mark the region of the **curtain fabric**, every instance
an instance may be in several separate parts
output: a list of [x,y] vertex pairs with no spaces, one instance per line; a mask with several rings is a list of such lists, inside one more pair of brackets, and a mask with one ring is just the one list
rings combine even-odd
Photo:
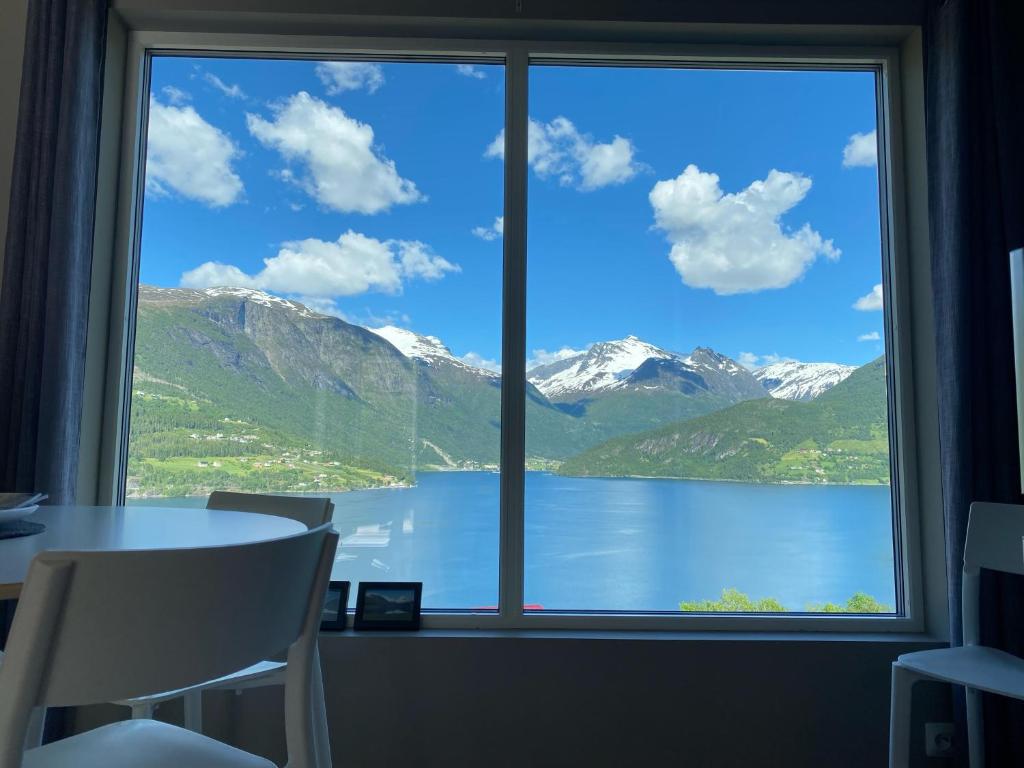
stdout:
[[29,0],[24,58],[7,235],[0,292],[0,489],[7,491],[41,491],[50,494],[51,504],[74,501],[84,378],[86,340],[107,7],[105,0]]
[[[1009,250],[1024,245],[1024,65],[1021,42],[1024,37],[1024,6],[1017,0],[931,0],[925,26],[926,106],[932,263],[938,366],[939,428],[952,644],[962,644],[961,607],[961,573],[969,507],[973,500],[1021,503],[1009,286]],[[982,582],[982,642],[1024,656],[1024,579],[985,573]],[[1024,748],[1018,735],[1024,731],[1024,705],[989,696],[984,703],[987,756],[991,765],[1024,765]],[[960,699],[960,733],[965,733]]]

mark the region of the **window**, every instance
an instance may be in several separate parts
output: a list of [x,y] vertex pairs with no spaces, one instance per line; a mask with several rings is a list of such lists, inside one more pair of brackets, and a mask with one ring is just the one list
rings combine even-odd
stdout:
[[892,59],[875,51],[837,61],[812,55],[801,61],[703,59],[644,46],[606,56],[601,47],[447,42],[405,53],[398,41],[374,51],[289,43],[276,58],[235,37],[201,52],[142,35],[137,42],[143,74],[136,223],[125,228],[123,251],[131,254],[132,320],[124,335],[130,374],[121,403],[120,495],[133,505],[202,505],[211,489],[332,496],[341,539],[335,579],[422,581],[426,626],[678,628],[729,627],[908,629],[915,571],[903,533],[909,504],[901,467],[904,404],[909,398],[908,340],[896,333],[897,218],[887,114],[900,105],[885,85]]
[[503,68],[486,64],[392,63],[158,56],[152,59],[126,487],[129,504],[202,505],[211,489],[332,495],[341,542],[334,579],[424,581],[423,606],[450,610],[497,606],[502,175],[500,167],[482,162],[478,137],[495,132],[503,123]]
[[895,593],[876,140],[875,76],[873,72],[535,66],[530,70],[530,158],[527,334],[531,396],[527,406],[525,602],[540,609],[622,611],[895,611]]

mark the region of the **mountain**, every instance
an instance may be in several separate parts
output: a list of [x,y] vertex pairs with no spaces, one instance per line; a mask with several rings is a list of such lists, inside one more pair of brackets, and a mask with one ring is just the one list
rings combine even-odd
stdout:
[[592,345],[585,351],[566,359],[530,369],[527,373],[528,380],[544,395],[555,402],[574,402],[593,399],[611,392],[663,390],[691,395],[713,394],[734,402],[744,399],[765,397],[764,391],[750,372],[729,358],[708,348],[699,347],[686,356],[662,349],[632,335],[620,340],[599,342]]
[[[501,377],[457,358],[439,338],[391,326],[369,329],[314,311],[299,303],[247,288],[171,289],[143,286],[139,290],[130,422],[129,495],[194,495],[216,488],[256,491],[331,491],[411,483],[419,470],[496,468],[499,462],[501,425]],[[773,404],[806,406],[824,402],[855,380],[854,376],[809,404],[770,399],[756,378],[729,358],[704,347],[682,356],[630,337],[596,345],[572,359],[531,371],[526,393],[526,448],[528,467],[548,469],[580,463],[589,474],[591,449],[612,441],[747,405],[759,413],[755,398]]]
[[886,387],[884,358],[879,358],[851,373],[846,379],[810,402],[768,398],[746,401],[715,412],[638,434],[611,439],[561,464],[559,474],[585,476],[646,476],[732,480],[754,482],[827,482],[884,484],[889,482]]
[[805,363],[797,361],[783,361],[759,368],[752,373],[754,377],[772,397],[790,400],[809,401],[832,388],[852,374],[856,367],[832,363]]
[[388,341],[406,357],[424,362],[429,365],[449,365],[462,368],[475,375],[493,379],[500,378],[499,374],[489,370],[471,366],[453,355],[449,349],[435,336],[421,335],[409,330],[391,326],[367,329]]
[[627,377],[648,359],[672,359],[672,354],[630,335],[620,340],[595,343],[585,351],[572,357],[527,371],[527,378],[543,394],[551,400],[574,400],[592,393],[610,390],[620,386]]

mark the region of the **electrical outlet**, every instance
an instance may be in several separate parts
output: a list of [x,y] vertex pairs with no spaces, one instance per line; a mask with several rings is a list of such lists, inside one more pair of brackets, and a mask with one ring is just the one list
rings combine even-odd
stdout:
[[954,741],[954,723],[925,723],[925,736],[926,742],[925,749],[927,757],[952,757]]

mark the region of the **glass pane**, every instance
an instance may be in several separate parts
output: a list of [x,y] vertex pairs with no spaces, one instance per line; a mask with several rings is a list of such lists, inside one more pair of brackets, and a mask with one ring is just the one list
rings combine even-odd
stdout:
[[535,66],[530,73],[528,363],[525,598],[536,610],[893,612],[895,596],[876,140],[875,79],[867,72],[788,72]]
[[497,602],[498,480],[500,409],[502,167],[484,157],[483,141],[503,125],[502,66],[160,57],[153,59],[127,484],[129,503],[199,506],[214,489],[280,494],[330,495],[342,541],[333,575],[337,580],[422,580],[424,608],[493,608]]

